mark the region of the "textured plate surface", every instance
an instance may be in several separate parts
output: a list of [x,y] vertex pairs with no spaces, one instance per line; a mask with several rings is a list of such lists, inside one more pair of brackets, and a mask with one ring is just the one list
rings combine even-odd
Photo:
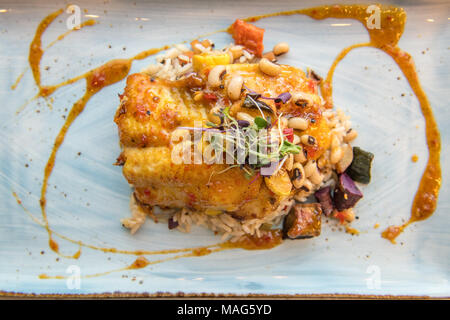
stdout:
[[[334,80],[334,103],[349,114],[359,134],[355,144],[374,152],[373,182],[363,189],[365,196],[356,209],[358,219],[352,225],[362,233],[358,236],[352,236],[335,228],[331,222],[324,225],[321,238],[301,241],[289,241],[270,251],[231,250],[197,258],[187,258],[155,265],[148,268],[81,280],[80,288],[74,288],[64,280],[40,280],[38,274],[68,275],[69,266],[77,266],[82,276],[123,267],[135,260],[134,256],[111,254],[85,249],[78,260],[60,258],[48,248],[46,231],[29,218],[11,195],[14,190],[31,213],[40,219],[39,196],[44,167],[56,135],[69,108],[82,94],[84,83],[80,82],[56,91],[51,110],[43,99],[32,102],[17,116],[15,111],[37,92],[27,65],[28,47],[38,24],[48,13],[65,6],[64,1],[0,1],[0,53],[0,120],[0,290],[9,292],[67,294],[91,294],[109,292],[157,293],[161,292],[257,294],[341,294],[450,296],[450,221],[448,215],[450,208],[450,158],[449,139],[450,135],[449,80],[450,7],[448,2],[400,2],[408,14],[405,34],[398,45],[413,56],[424,88],[432,105],[441,133],[443,182],[436,212],[431,218],[408,228],[393,245],[379,236],[387,225],[400,223],[408,218],[412,201],[427,159],[423,119],[417,101],[399,69],[389,57],[373,48],[362,48],[352,51],[337,68]],[[119,153],[117,130],[112,118],[118,103],[117,93],[122,92],[124,80],[103,90],[93,98],[71,128],[58,155],[48,194],[48,215],[53,229],[72,238],[97,245],[128,249],[169,249],[216,243],[221,239],[198,227],[189,235],[168,231],[166,224],[149,222],[133,237],[120,226],[119,219],[128,215],[128,200],[130,189],[119,168],[112,165]],[[79,74],[114,58],[129,57],[145,49],[184,41],[208,32],[226,27],[238,17],[312,6],[320,2],[276,1],[241,2],[237,1],[130,2],[120,1],[77,1],[84,22],[86,15],[95,15],[100,24],[73,33],[46,52],[41,63],[43,84],[52,84]],[[368,34],[360,24],[350,20],[332,20],[317,21],[301,16],[268,18],[255,24],[266,29],[265,46],[270,48],[279,41],[289,41],[292,50],[280,62],[304,68],[309,67],[324,76],[336,55],[346,46],[368,40]],[[44,34],[44,46],[66,31],[67,14],[63,14]],[[232,41],[228,34],[220,33],[211,37],[219,48]],[[60,239],[61,252],[72,254],[79,248]],[[14,92],[9,88],[24,69],[26,74]],[[132,72],[136,72],[153,59],[133,63]],[[420,156],[417,164],[410,161],[413,154]]]

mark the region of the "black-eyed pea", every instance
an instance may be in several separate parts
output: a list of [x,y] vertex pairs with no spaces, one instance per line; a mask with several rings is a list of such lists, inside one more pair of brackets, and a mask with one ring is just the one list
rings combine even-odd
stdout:
[[304,183],[306,178],[304,168],[301,163],[297,162],[296,161],[293,165],[292,172],[292,182],[295,188],[297,189],[303,186]]
[[301,137],[301,141],[304,145],[315,146],[316,144],[316,140],[313,136],[307,135],[302,135]]

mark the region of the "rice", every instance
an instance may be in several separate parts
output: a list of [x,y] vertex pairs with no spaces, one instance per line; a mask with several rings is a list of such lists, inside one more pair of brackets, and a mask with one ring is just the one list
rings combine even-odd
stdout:
[[156,58],[156,64],[152,64],[141,70],[142,73],[146,73],[153,77],[171,81],[174,81],[187,74],[193,72],[192,59],[188,56],[184,54],[190,50],[186,46],[179,44],[166,51],[165,54],[159,55]]
[[228,213],[224,213],[214,216],[212,216],[202,212],[190,211],[184,208],[179,211],[171,218],[179,223],[177,229],[182,232],[189,232],[193,224],[204,227],[222,235],[221,239],[224,240],[236,241],[245,235],[251,235],[260,237],[268,232],[260,228],[265,224],[275,225],[279,225],[283,218],[290,210],[295,201],[291,199],[286,199],[280,203],[276,210],[264,218],[258,219],[241,220],[234,217]]

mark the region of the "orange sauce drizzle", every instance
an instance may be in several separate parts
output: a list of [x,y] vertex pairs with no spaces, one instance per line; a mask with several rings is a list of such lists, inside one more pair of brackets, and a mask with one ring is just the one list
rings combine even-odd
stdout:
[[[428,218],[435,209],[441,181],[440,156],[440,135],[428,100],[420,84],[413,61],[410,55],[399,48],[397,44],[403,32],[406,16],[405,12],[400,8],[388,6],[381,6],[381,29],[369,29],[366,25],[368,17],[366,5],[333,5],[297,10],[279,12],[247,18],[243,20],[254,22],[262,19],[276,16],[305,15],[315,19],[338,18],[354,19],[362,23],[370,35],[370,42],[353,45],[345,49],[337,56],[321,86],[321,91],[328,106],[332,107],[332,82],[334,71],[338,64],[352,49],[367,46],[378,48],[391,56],[401,69],[419,101],[421,109],[425,119],[427,143],[429,154],[429,159],[414,200],[409,221],[400,227],[392,226],[383,232],[382,236],[394,242],[396,236],[410,223]],[[103,65],[78,76],[55,85],[41,86],[40,62],[44,52],[41,40],[42,35],[48,27],[64,10],[60,9],[50,14],[39,24],[34,38],[30,46],[29,62],[35,82],[39,89],[38,97],[47,97],[53,93],[59,88],[83,79],[86,81],[85,94],[72,107],[66,121],[57,136],[51,153],[45,168],[40,201],[43,224],[47,231],[49,238],[49,245],[52,250],[59,254],[59,247],[51,235],[57,235],[61,238],[92,249],[109,252],[140,255],[145,254],[163,254],[187,251],[189,253],[151,262],[139,258],[134,263],[125,268],[86,277],[97,276],[114,272],[132,269],[183,257],[204,255],[230,248],[259,249],[271,248],[282,242],[280,234],[273,234],[273,239],[263,244],[253,238],[248,237],[237,243],[228,242],[207,247],[156,251],[146,251],[140,250],[132,251],[120,250],[113,248],[102,248],[82,243],[52,231],[49,225],[46,210],[46,197],[48,181],[54,168],[56,155],[71,125],[83,110],[90,98],[104,88],[123,79],[128,75],[133,61],[146,58],[170,47],[169,45],[144,51],[131,58],[111,60]],[[64,257],[77,258],[82,254],[80,249],[73,255]],[[67,32],[57,39],[62,40],[68,33]],[[40,278],[53,278],[42,274]],[[84,25],[93,25],[91,21]],[[209,249],[220,246],[216,249]]]

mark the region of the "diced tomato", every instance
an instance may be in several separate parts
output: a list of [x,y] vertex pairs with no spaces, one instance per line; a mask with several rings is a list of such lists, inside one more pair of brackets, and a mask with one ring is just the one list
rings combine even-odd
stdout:
[[346,220],[346,216],[345,212],[341,212],[337,211],[336,212],[334,215],[335,218],[339,220],[340,224],[344,224],[344,223]]
[[291,128],[287,128],[283,129],[283,134],[287,139],[288,141],[292,143],[293,142],[294,134],[293,129]]
[[265,30],[257,27],[251,24],[245,22],[239,19],[237,19],[231,27],[231,32],[236,45],[243,45],[246,49],[254,54],[258,57],[261,57],[264,49],[263,40]]
[[308,86],[310,90],[314,93],[318,92],[317,91],[317,82],[313,80],[308,80]]

